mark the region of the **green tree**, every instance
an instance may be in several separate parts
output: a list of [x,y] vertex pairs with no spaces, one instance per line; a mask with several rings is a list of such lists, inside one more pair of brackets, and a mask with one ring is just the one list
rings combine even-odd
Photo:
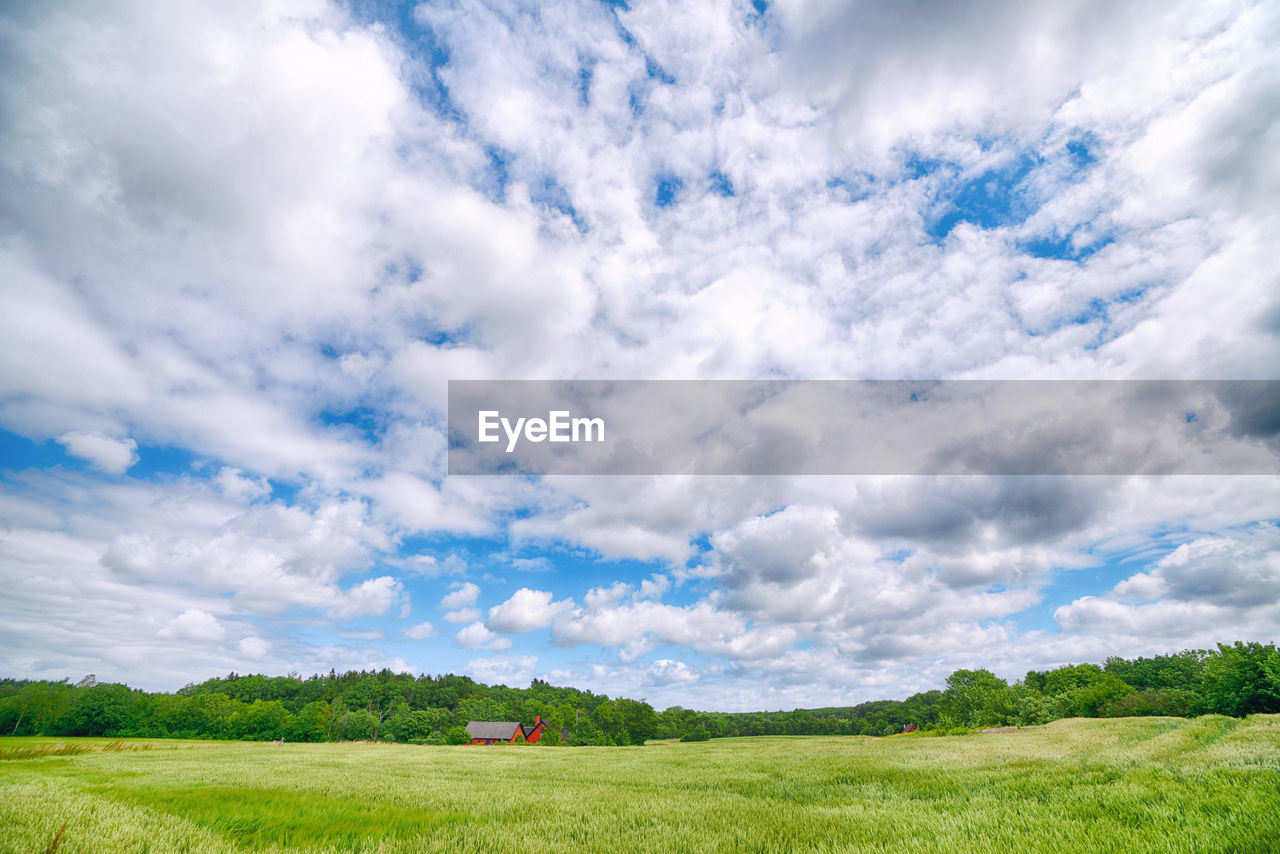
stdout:
[[559,746],[562,742],[560,728],[547,723],[544,727],[540,738],[537,744],[540,746]]
[[333,740],[360,741],[371,740],[378,726],[378,722],[375,716],[366,709],[358,709],[354,711],[345,712],[333,725]]
[[985,669],[955,671],[946,680],[947,687],[939,699],[940,718],[949,726],[977,727],[1002,725],[1012,721],[1015,706],[1014,697],[1006,682]]
[[294,731],[297,718],[289,712],[279,700],[264,701],[255,700],[250,704],[238,703],[239,708],[232,720],[232,732],[235,738],[261,741],[277,739]]
[[593,711],[592,716],[596,724],[605,737],[606,743],[617,743],[620,738],[627,742],[624,721],[617,704],[611,700],[604,700]]
[[604,734],[589,715],[583,714],[578,720],[571,732],[569,744],[574,746],[601,745],[609,743]]
[[1024,687],[1020,691],[1015,685],[1015,721],[1018,725],[1027,726],[1041,725],[1065,716],[1065,701],[1060,697],[1046,696],[1038,691]]
[[1203,650],[1186,650],[1178,653],[1147,658],[1124,659],[1112,656],[1106,660],[1105,671],[1118,677],[1138,691],[1156,691],[1166,689],[1191,690],[1198,692],[1203,678],[1205,661],[1210,653]]
[[1233,716],[1280,711],[1280,694],[1268,670],[1271,657],[1276,651],[1275,646],[1237,642],[1231,646],[1219,643],[1217,651],[1210,654],[1205,662],[1203,689],[1204,700],[1208,711]]
[[395,700],[380,729],[375,735],[375,740],[408,741],[405,732],[411,712],[407,703],[402,700]]
[[641,746],[648,739],[653,737],[658,727],[658,721],[657,716],[652,707],[646,702],[620,698],[616,702],[629,743]]
[[328,727],[325,738],[326,741],[339,741],[343,738],[337,730],[338,722],[344,718],[348,711],[345,702],[340,695],[332,699],[329,704],[330,710],[328,721]]
[[1072,692],[1072,712],[1077,715],[1087,717],[1099,717],[1102,713],[1102,709],[1134,692],[1133,688],[1112,674],[1104,674],[1101,678],[1089,685],[1079,688]]
[[240,705],[221,693],[200,694],[189,698],[182,713],[186,725],[202,737],[209,738],[230,738],[234,737],[231,731],[232,719]]
[[691,722],[697,713],[692,710],[677,706],[671,706],[658,715],[658,726],[656,734],[657,738],[680,738],[691,726]]
[[64,714],[74,691],[64,680],[58,683],[40,681],[24,684],[11,694],[0,700],[0,735],[35,735],[46,731],[55,719]]
[[1274,649],[1266,656],[1262,664],[1263,671],[1269,683],[1271,692],[1280,695],[1280,650]]
[[131,693],[127,686],[116,684],[102,684],[85,688],[73,702],[57,724],[62,734],[76,736],[126,735],[136,722]]
[[1108,702],[1101,707],[1099,714],[1105,717],[1146,716],[1153,715],[1189,717],[1198,714],[1203,700],[1196,691],[1169,688],[1147,691],[1133,691]]
[[324,741],[330,728],[330,704],[317,700],[305,705],[297,715],[291,739],[295,741],[313,742]]
[[1092,664],[1082,664],[1065,666],[1051,671],[1045,675],[1042,693],[1052,696],[1072,692],[1096,683],[1103,678],[1103,672],[1101,668]]

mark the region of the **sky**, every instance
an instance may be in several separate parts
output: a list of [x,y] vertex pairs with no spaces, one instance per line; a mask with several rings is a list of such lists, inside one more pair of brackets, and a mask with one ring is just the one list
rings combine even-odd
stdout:
[[1034,668],[1280,637],[1280,479],[1272,475],[1053,477],[446,476],[446,392],[448,379],[1280,379],[1280,206],[1280,4],[1268,2],[741,2],[383,3],[376,0],[176,3],[32,2],[0,9],[0,675],[23,678],[95,677],[168,692],[215,675],[387,668],[525,686],[534,678],[653,703],[729,711],[848,704],[940,687],[953,669],[983,666],[1011,680]]

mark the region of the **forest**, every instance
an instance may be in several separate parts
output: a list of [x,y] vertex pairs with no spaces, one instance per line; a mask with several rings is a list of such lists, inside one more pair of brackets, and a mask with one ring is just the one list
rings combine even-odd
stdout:
[[535,680],[526,688],[485,685],[461,675],[418,675],[385,671],[276,676],[231,674],[188,685],[174,693],[147,692],[88,676],[78,682],[0,679],[0,735],[88,736],[302,741],[391,741],[424,744],[460,744],[466,741],[465,723],[476,720],[531,722],[539,715],[548,723],[541,745],[635,745],[650,739],[678,738],[687,741],[754,735],[893,735],[910,723],[926,733],[963,732],[982,727],[1036,725],[1067,717],[1243,715],[1280,712],[1280,654],[1274,644],[1236,642],[1211,649],[1128,659],[1113,656],[1101,664],[1084,663],[1031,672],[1012,684],[984,669],[954,671],[942,689],[918,693],[903,700],[881,700],[840,707],[734,713],[697,711],[675,706],[659,712],[642,699],[615,698]]

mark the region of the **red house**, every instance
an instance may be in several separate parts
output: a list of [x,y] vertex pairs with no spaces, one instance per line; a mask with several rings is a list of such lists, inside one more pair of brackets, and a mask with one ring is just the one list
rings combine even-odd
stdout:
[[526,743],[534,744],[540,740],[545,724],[538,715],[533,726],[526,727],[517,722],[469,722],[466,727],[471,739],[469,743],[473,745],[488,745],[502,743],[516,744],[519,738]]

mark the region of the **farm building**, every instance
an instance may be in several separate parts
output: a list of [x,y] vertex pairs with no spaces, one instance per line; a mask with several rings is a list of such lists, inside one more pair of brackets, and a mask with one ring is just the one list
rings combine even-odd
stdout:
[[534,726],[526,727],[517,722],[494,722],[480,721],[467,723],[466,729],[471,737],[470,744],[477,745],[488,745],[502,743],[514,744],[521,739],[527,743],[536,743],[540,740],[545,723],[536,715]]

